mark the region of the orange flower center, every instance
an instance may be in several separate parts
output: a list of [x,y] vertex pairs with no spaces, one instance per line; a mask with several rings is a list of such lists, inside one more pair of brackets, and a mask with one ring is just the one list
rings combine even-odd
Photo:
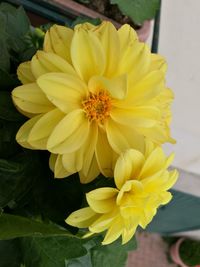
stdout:
[[109,95],[106,91],[100,91],[97,93],[89,93],[89,97],[85,100],[82,103],[84,109],[89,120],[90,121],[95,121],[102,124],[103,122],[104,124],[105,119],[109,117],[111,108],[111,99]]

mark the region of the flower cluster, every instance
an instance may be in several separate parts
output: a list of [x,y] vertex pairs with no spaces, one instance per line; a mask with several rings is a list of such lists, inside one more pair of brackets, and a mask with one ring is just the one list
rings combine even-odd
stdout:
[[144,229],[156,213],[158,206],[166,204],[171,200],[171,193],[166,191],[173,186],[177,179],[178,174],[176,170],[172,171],[166,171],[173,158],[173,155],[168,158],[166,158],[161,148],[157,148],[151,151],[148,151],[145,156],[140,152],[134,149],[130,149],[120,155],[116,163],[114,173],[114,177],[116,188],[107,187],[96,189],[86,194],[86,197],[89,207],[84,208],[74,212],[67,218],[66,222],[71,225],[79,227],[88,227],[91,234],[107,231],[107,232],[102,244],[108,244],[112,242],[122,235],[122,242],[123,244],[129,241],[134,234],[137,227],[139,224]]
[[[173,99],[173,92],[165,86],[166,63],[162,57],[151,53],[147,45],[139,41],[135,32],[129,25],[124,25],[118,30],[109,22],[103,22],[98,26],[94,26],[88,23],[77,25],[73,30],[63,26],[53,25],[45,35],[43,50],[38,51],[29,62],[24,62],[19,66],[17,74],[23,85],[19,86],[13,90],[12,95],[13,101],[18,110],[30,119],[19,129],[16,138],[19,144],[30,149],[48,150],[51,154],[49,164],[56,178],[64,178],[78,172],[81,183],[88,183],[95,179],[100,173],[107,177],[113,177],[117,188],[102,188],[94,190],[87,194],[87,199],[89,206],[74,213],[67,219],[67,223],[80,227],[89,227],[90,233],[97,233],[108,229],[104,244],[110,243],[122,234],[123,243],[127,242],[134,233],[137,225],[146,226],[154,216],[159,205],[167,203],[172,196],[167,191],[174,183],[177,177],[177,172],[167,172],[168,161],[162,152],[161,145],[166,142],[174,142],[170,135],[170,124],[171,116],[170,105]],[[148,144],[152,144],[153,149],[147,149]]]

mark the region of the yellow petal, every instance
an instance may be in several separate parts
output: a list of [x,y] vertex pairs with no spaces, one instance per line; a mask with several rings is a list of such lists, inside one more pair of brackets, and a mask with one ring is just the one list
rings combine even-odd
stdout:
[[65,221],[68,224],[76,227],[83,228],[89,227],[89,226],[100,216],[96,214],[90,207],[85,207],[87,208],[83,208],[72,213],[71,213]]
[[97,136],[98,132],[97,125],[96,123],[90,123],[90,128],[89,132],[88,137],[84,144],[81,148],[81,151],[80,151],[83,157],[83,166],[80,172],[79,171],[79,175],[81,183],[88,183],[95,179],[99,174],[100,173],[99,166],[98,166],[95,154],[95,149],[97,141]]
[[118,190],[114,188],[105,187],[103,188],[99,188],[89,192],[89,193],[86,194],[86,198],[89,205],[95,212],[100,213],[105,213],[110,212],[115,208],[116,204],[116,195],[118,194]]
[[174,159],[175,155],[173,152],[166,160],[165,167],[166,168],[168,168],[171,164]]
[[58,55],[70,63],[71,63],[70,49],[72,37],[73,37],[73,30],[64,26],[57,25],[53,25],[47,32],[45,35],[44,42],[44,51],[54,53]]
[[105,74],[103,74],[107,77],[109,77],[113,76],[114,73],[118,66],[120,53],[119,54],[120,48],[120,46],[119,39],[117,31],[113,25],[110,22],[106,21],[105,21],[101,23],[101,24],[95,31],[96,34],[98,34],[100,40],[104,50],[106,58],[106,65]]
[[140,173],[139,179],[143,179],[146,177],[152,176],[152,175],[161,170],[165,168],[165,166],[166,158],[162,148],[160,147],[158,147],[152,152],[146,160]]
[[50,168],[53,173],[55,169],[55,166],[58,155],[56,154],[51,153],[49,159],[49,168]]
[[23,147],[31,149],[35,149],[28,143],[28,138],[31,130],[35,124],[42,116],[43,115],[40,115],[36,116],[30,119],[21,126],[17,133],[16,138],[17,142]]
[[118,217],[114,220],[113,220],[112,224],[109,228],[104,239],[102,243],[103,245],[107,245],[111,243],[117,239],[118,239],[118,238],[122,233],[123,229],[123,225],[122,221],[120,217]]
[[96,35],[81,28],[80,28],[75,31],[74,36],[72,40],[71,51],[72,62],[74,67],[79,75],[83,79],[87,82],[92,76],[97,75],[102,75],[105,69],[105,55],[101,44]]
[[112,222],[116,217],[118,214],[118,210],[116,209],[111,212],[104,214],[103,214],[96,220],[95,221],[92,225],[90,225],[89,229],[91,232],[98,233],[102,232],[109,228],[111,226]]
[[53,153],[57,153],[62,154],[74,152],[74,151],[78,150],[85,141],[88,135],[89,129],[89,123],[85,116],[84,112],[81,110],[75,110],[64,117],[58,124],[54,129],[48,140],[47,145],[47,149]]
[[[121,128],[120,125],[116,123],[112,120],[110,119],[106,124],[106,131],[109,144],[116,153],[119,154],[132,147],[131,141],[135,141],[134,140],[128,139],[126,137],[126,133],[122,126]],[[129,132],[131,132],[130,130],[129,128]]]
[[115,184],[120,190],[127,180],[134,179],[134,178],[137,179],[137,176],[140,171],[141,168],[144,163],[144,157],[142,153],[136,150],[132,149],[128,149],[125,153],[121,154],[116,163],[114,173]]
[[87,173],[86,174],[83,170],[85,165],[84,165],[82,170],[80,171],[79,172],[80,182],[84,184],[89,183],[95,179],[100,174],[99,167],[97,163],[97,161],[95,155],[93,155],[92,160],[91,160],[89,168]]
[[35,124],[31,130],[29,134],[28,141],[32,146],[38,149],[46,149],[47,142],[48,138],[58,123],[64,118],[64,114],[60,111],[57,109],[55,109],[51,111],[42,116]]
[[33,75],[37,78],[46,73],[53,72],[63,72],[69,74],[75,75],[75,72],[71,65],[69,63],[59,56],[53,53],[48,53],[43,51],[39,51],[39,49],[36,54],[33,57],[31,61],[31,68]]
[[160,145],[164,143],[169,142],[173,144],[177,142],[172,138],[170,136],[169,129],[166,128],[165,125],[161,124],[163,123],[161,121],[160,124],[153,125],[155,126],[151,128],[141,128],[140,131],[143,135],[150,139],[150,141],[154,142],[156,145]]
[[62,73],[49,73],[41,76],[37,79],[37,83],[42,90],[51,102],[61,110],[66,113],[70,112],[75,109],[79,109],[81,107],[81,103],[86,94],[87,87],[86,86],[83,81],[82,81],[77,77],[73,75],[70,75]]
[[136,129],[138,129],[134,127],[150,128],[154,126],[158,121],[161,117],[160,110],[157,108],[153,106],[143,106],[139,107],[134,107],[131,109],[124,109],[114,108],[112,109],[110,114],[112,119],[118,123],[132,127]]
[[129,230],[128,230],[125,228],[122,233],[122,245],[123,245],[130,241],[131,239],[134,235],[136,231],[138,224],[136,225]]
[[95,150],[97,142],[98,130],[97,124],[95,123],[90,123],[90,128],[89,132],[88,137],[82,148],[83,152],[84,162],[82,171],[85,176],[87,176],[90,168],[91,168],[92,160],[94,165],[95,161]]
[[12,92],[12,98],[14,102],[14,104],[18,107],[23,111],[34,114],[45,113],[53,109],[54,107],[41,90],[37,85],[36,83],[29,83],[31,84],[26,84],[15,88]]
[[119,38],[120,42],[120,49],[123,56],[123,53],[126,53],[127,45],[134,45],[134,42],[138,41],[138,37],[136,32],[130,25],[126,24],[122,25],[118,31]]
[[177,170],[174,170],[169,172],[169,177],[165,184],[164,184],[162,189],[165,190],[169,190],[176,182],[178,178],[179,174]]
[[166,74],[167,66],[165,59],[160,55],[156,54],[151,54],[151,64],[150,69],[153,70],[159,70],[157,69],[161,70],[164,74],[165,72]]
[[78,29],[82,29],[86,30],[91,31],[95,30],[98,26],[96,26],[88,22],[84,22],[86,23],[83,23],[75,25],[74,30],[77,31]]
[[103,78],[105,77],[96,76],[92,77],[89,82],[89,90],[92,92],[94,92],[102,90],[108,91],[111,96],[115,99],[123,99],[126,97],[127,93],[127,77],[126,75],[122,75],[111,79]]
[[128,73],[129,75],[129,79],[131,86],[131,87],[138,81],[148,73],[150,65],[151,59],[150,55],[151,55],[150,51],[147,45],[143,43],[140,43],[137,41],[133,42],[129,42],[126,47],[127,48],[122,51],[121,52],[121,57],[119,63],[118,71],[118,75],[121,74]]
[[79,172],[82,169],[83,165],[83,152],[80,147],[80,149],[71,153],[67,153],[62,155],[62,163],[64,167],[68,172],[73,173]]
[[113,172],[115,161],[116,156],[110,145],[109,145],[107,137],[105,132],[100,128],[98,130],[98,137],[96,149],[96,156],[99,167],[103,175],[107,177],[113,177]]
[[64,167],[62,163],[62,155],[58,155],[56,159],[56,160],[54,168],[54,174],[55,178],[65,178],[71,175],[73,173],[68,172]]
[[139,134],[132,128],[125,125],[121,125],[110,119],[106,124],[106,130],[109,143],[112,148],[115,152],[119,154],[125,152],[126,149],[132,148],[136,149],[144,153],[145,145],[144,138],[145,137],[140,134]]
[[163,192],[161,193],[160,193],[159,197],[161,197],[162,201],[161,199],[160,205],[164,205],[168,204],[171,200],[172,198],[172,194],[169,192]]
[[35,78],[32,73],[31,69],[31,65],[30,61],[25,62],[21,63],[17,69],[17,75],[19,79],[22,83],[22,84],[31,83],[35,81]]

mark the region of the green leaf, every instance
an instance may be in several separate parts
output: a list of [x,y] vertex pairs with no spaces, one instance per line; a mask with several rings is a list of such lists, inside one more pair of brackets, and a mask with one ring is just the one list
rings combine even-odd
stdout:
[[59,237],[57,236],[63,237],[67,237],[72,238],[78,242],[81,240],[79,237],[73,235],[63,228],[56,226],[58,225],[52,224],[48,224],[41,221],[39,221],[19,216],[4,213],[0,215],[0,240],[4,240],[11,239],[19,237]]
[[0,68],[0,92],[1,90],[3,91],[8,89],[8,90],[12,89],[11,90],[16,86],[19,85],[19,82],[16,76],[16,75],[9,74],[8,72]]
[[[0,158],[7,159],[14,156],[15,154],[19,152],[19,148],[20,148],[15,139],[16,134],[21,124],[22,123],[16,122],[11,122],[0,119]],[[1,181],[0,183],[1,185]]]
[[124,15],[129,16],[132,20],[134,22],[139,25],[140,25],[146,20],[148,20],[154,18],[157,10],[159,9],[160,1],[161,0],[110,0],[111,4],[117,4],[119,8]]
[[40,160],[36,151],[26,151],[16,155],[12,160],[0,159],[0,178],[1,176],[0,183],[0,207],[4,207],[11,201],[15,201],[21,198],[25,194],[29,191],[35,181],[40,174]]
[[109,245],[105,246],[98,246],[94,248],[91,249],[91,253],[92,265],[94,267],[102,267],[102,266],[106,267],[110,267],[114,266],[117,267],[121,267],[125,266],[127,258],[128,252],[128,251],[137,249],[136,248],[136,240],[137,239],[133,238],[127,244],[123,245],[121,244],[121,240],[119,239],[117,240],[113,243]]
[[0,48],[1,46],[0,53],[0,68],[5,71],[9,71],[10,65],[10,61],[8,48],[7,41],[7,37],[6,33],[0,30]]
[[54,237],[40,238],[24,238],[22,241],[22,245],[25,265],[29,267],[65,267],[65,260],[73,258],[79,257],[86,254],[87,250],[83,246],[83,241],[79,239],[72,237]]
[[9,121],[24,121],[24,116],[21,115],[14,106],[11,97],[11,93],[10,93],[6,91],[0,91],[0,119],[3,119]]
[[161,207],[157,214],[146,230],[151,232],[155,232],[165,234],[169,234],[177,232],[187,231],[200,229],[200,216],[198,216],[200,209],[200,198],[189,194],[174,190],[172,190],[173,198],[171,202],[166,206]]
[[15,240],[1,240],[0,243],[0,266],[3,267],[10,267],[8,266],[16,267],[20,267],[20,265],[22,261],[22,257],[20,248],[20,244],[18,239],[13,239]]
[[101,245],[102,237],[100,236],[95,236],[85,244],[84,245],[87,249],[88,250],[88,254],[82,257],[66,261],[65,266],[66,267],[86,267],[84,266],[91,267],[110,267],[114,266],[117,267],[121,267],[125,266],[127,258],[128,252],[128,251],[135,250],[137,246],[135,237],[130,240],[127,244],[123,245],[121,244],[121,240],[119,239],[109,245]]

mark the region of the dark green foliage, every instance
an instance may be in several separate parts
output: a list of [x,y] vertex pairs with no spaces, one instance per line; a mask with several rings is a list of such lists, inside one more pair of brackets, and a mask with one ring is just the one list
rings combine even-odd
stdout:
[[180,256],[184,263],[190,266],[194,266],[195,265],[200,264],[200,241],[189,240],[187,239],[181,244],[180,249]]
[[20,243],[18,239],[15,239],[11,240],[0,240],[0,266],[3,267],[20,267],[21,262],[22,264],[22,259]]

